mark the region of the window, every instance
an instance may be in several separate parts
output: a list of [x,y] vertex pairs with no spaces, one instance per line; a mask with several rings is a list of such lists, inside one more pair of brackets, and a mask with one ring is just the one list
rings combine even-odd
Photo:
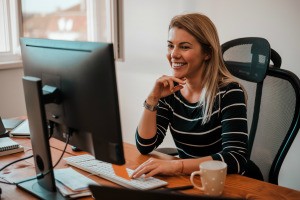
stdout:
[[22,8],[23,30],[23,37],[44,38],[55,39],[85,41],[87,40],[87,17],[86,0],[82,0],[54,1],[26,0],[22,0]]
[[25,37],[32,37],[81,41],[90,41],[111,42],[115,43],[116,53],[117,58],[119,58],[119,44],[118,40],[120,39],[118,34],[114,35],[117,31],[119,22],[117,17],[113,17],[118,15],[119,3],[121,1],[113,0],[70,0],[66,1],[56,0],[22,0],[23,33]]
[[4,69],[10,67],[16,67],[21,65],[21,58],[20,54],[19,41],[18,41],[20,33],[19,24],[19,8],[17,0],[0,0],[0,69]]
[[[110,42],[114,43],[115,55],[116,60],[123,60],[122,42],[122,22],[121,20],[122,0],[42,0],[24,0],[20,1],[16,0],[0,0],[0,69],[11,65],[7,63],[21,63],[19,40],[19,36],[55,39],[86,41],[91,41]],[[22,34],[19,33],[22,29]]]

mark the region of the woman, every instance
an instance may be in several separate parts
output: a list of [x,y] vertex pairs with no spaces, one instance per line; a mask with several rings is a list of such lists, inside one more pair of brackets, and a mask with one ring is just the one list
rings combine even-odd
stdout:
[[199,169],[199,164],[204,161],[211,160],[220,160],[226,162],[228,166],[228,173],[244,174],[249,155],[247,149],[248,141],[246,109],[246,96],[242,86],[233,77],[226,68],[222,59],[220,44],[216,28],[210,19],[204,15],[197,13],[192,13],[175,16],[171,21],[169,28],[167,57],[173,72],[172,76],[164,75],[157,79],[153,88],[144,103],[144,110],[136,132],[136,144],[139,151],[143,154],[148,154],[161,144],[169,127],[181,160],[163,160],[152,158],[140,165],[132,175],[133,179],[139,177],[143,174],[148,177],[158,174],[172,175],[179,174],[188,174]]

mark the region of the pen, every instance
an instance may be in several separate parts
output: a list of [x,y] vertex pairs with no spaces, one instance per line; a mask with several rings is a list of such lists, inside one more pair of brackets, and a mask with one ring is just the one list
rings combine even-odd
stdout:
[[182,186],[169,188],[161,189],[164,191],[172,191],[181,190],[185,190],[194,188],[194,186],[192,185],[185,185],[187,186]]

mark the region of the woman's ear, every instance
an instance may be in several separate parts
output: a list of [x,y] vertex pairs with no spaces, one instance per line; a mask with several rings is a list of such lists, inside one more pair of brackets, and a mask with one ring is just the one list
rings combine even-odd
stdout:
[[206,61],[210,60],[211,56],[211,54],[205,54],[204,60]]

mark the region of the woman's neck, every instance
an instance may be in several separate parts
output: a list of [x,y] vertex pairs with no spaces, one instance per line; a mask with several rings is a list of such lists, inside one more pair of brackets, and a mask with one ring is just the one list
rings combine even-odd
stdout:
[[195,81],[196,80],[188,80],[187,78],[186,84],[185,84],[183,89],[180,90],[180,91],[182,95],[188,102],[193,103],[199,102],[200,97],[203,86],[203,85],[200,79]]

